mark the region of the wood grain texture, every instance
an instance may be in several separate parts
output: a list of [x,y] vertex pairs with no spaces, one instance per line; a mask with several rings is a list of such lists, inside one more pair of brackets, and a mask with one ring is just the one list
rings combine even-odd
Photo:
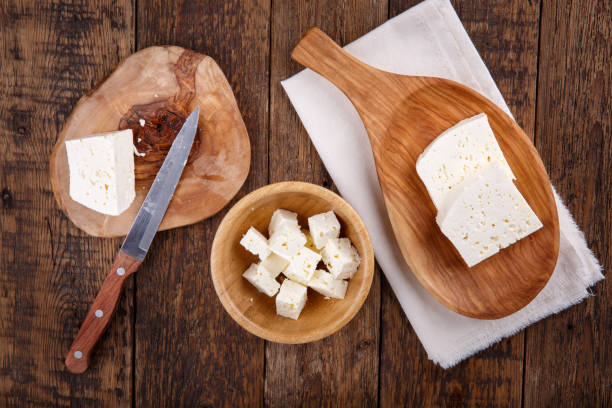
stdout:
[[[538,83],[536,143],[550,172],[553,183],[573,214],[579,227],[584,231],[588,244],[607,271],[612,265],[612,118],[610,111],[612,104],[612,4],[608,1],[589,1],[577,2],[562,1],[558,2],[543,2]],[[608,278],[593,289],[593,297],[588,298],[581,304],[538,323],[526,330],[525,407],[560,406],[601,407],[612,406],[612,335],[612,288]]]
[[123,291],[123,287],[127,278],[137,271],[142,262],[120,250],[109,272],[85,318],[77,335],[66,355],[65,364],[69,371],[76,374],[82,374],[88,367],[93,349],[111,321]]
[[[380,274],[377,268],[369,295],[361,310],[348,325],[334,335],[317,342],[297,346],[266,343],[266,367],[265,404],[272,407],[304,406],[376,406],[378,398],[378,371],[380,292]],[[300,71],[302,67],[290,59],[290,52],[306,30],[313,25],[321,26],[337,40],[346,43],[356,39],[385,21],[387,16],[388,6],[386,1],[349,0],[332,2],[320,1],[287,1],[273,2],[271,50],[270,117],[270,165],[269,170],[270,182],[293,180],[313,182],[334,189],[333,184],[295,112],[281,86],[280,81]]]
[[[260,406],[263,402],[264,342],[240,328],[224,310],[215,293],[210,276],[210,251],[215,231],[223,215],[224,211],[216,216],[195,225],[158,234],[144,263],[136,278],[135,356],[138,363],[136,367],[135,406]],[[210,56],[219,64],[234,92],[250,138],[252,149],[252,162],[249,176],[238,196],[267,183],[267,157],[269,58],[269,1],[245,2],[235,0],[223,2],[138,0],[137,48],[163,44],[175,44]]]
[[119,241],[96,239],[85,235],[63,216],[53,198],[48,174],[48,159],[63,123],[79,98],[134,49],[132,1],[100,1],[95,4],[83,2],[11,0],[0,4],[0,189],[3,193],[0,209],[0,406],[129,406],[132,398],[132,283],[127,284],[127,292],[119,304],[118,311],[94,358],[94,367],[82,376],[74,376],[66,370],[63,359],[118,250]]
[[[546,171],[532,142],[511,117],[484,96],[461,84],[443,78],[408,76],[381,71],[360,61],[345,51],[318,28],[311,28],[292,51],[292,58],[327,78],[345,94],[357,110],[367,130],[387,211],[397,242],[406,262],[417,279],[438,301],[457,313],[481,319],[497,319],[518,311],[534,298],[548,281],[555,267],[559,246],[559,224],[552,190]],[[416,161],[427,146],[446,129],[481,112],[485,113],[501,148],[516,177],[515,185],[543,224],[542,228],[471,268],[466,265],[453,245],[440,230],[436,222],[436,210],[416,170]]]
[[[310,183],[296,182],[283,182],[272,184],[252,192],[238,202],[228,213],[219,226],[213,244],[211,255],[211,275],[216,292],[228,313],[243,327],[252,333],[272,342],[294,344],[316,341],[335,333],[347,324],[360,309],[370,290],[374,272],[374,255],[369,235],[363,222],[354,209],[338,195],[327,189]],[[348,237],[360,255],[361,263],[356,273],[351,279],[344,299],[328,299],[311,289],[308,292],[308,300],[297,321],[276,315],[275,298],[261,293],[241,276],[251,264],[259,262],[257,257],[251,254],[240,245],[240,240],[249,228],[253,227],[266,235],[273,212],[279,208],[295,212],[302,227],[308,228],[308,217],[333,210],[341,224],[341,237]]]
[[[121,62],[107,79],[81,99],[66,122],[53,150],[50,162],[51,181],[55,195],[60,207],[77,226],[92,235],[106,237],[122,236],[127,234],[175,138],[189,114],[199,105],[200,111],[197,132],[187,163],[159,229],[164,230],[194,223],[213,215],[227,204],[245,182],[250,166],[250,148],[249,139],[232,91],[222,71],[211,57],[178,46],[147,47]],[[132,129],[134,145],[143,156],[135,156],[134,163],[136,196],[129,207],[118,216],[105,215],[88,208],[69,197],[70,177],[65,141],[91,135],[124,129]]]
[[[444,370],[432,364],[405,316],[389,284],[383,279],[382,289],[380,402],[383,407],[395,406],[400,401],[419,406],[499,406],[514,407],[521,406],[522,394],[524,336],[522,332],[506,339],[449,370]],[[535,102],[537,69],[539,2],[529,4],[522,1],[509,2],[500,0],[485,4],[469,1],[454,1],[453,5],[520,125],[528,135],[533,135],[535,119]],[[392,1],[390,11],[391,18],[419,1]]]

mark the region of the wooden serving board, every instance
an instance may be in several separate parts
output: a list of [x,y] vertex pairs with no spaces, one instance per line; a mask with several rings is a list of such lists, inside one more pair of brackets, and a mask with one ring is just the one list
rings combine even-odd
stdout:
[[[548,176],[536,149],[517,123],[492,102],[473,90],[455,82],[439,78],[407,76],[381,71],[365,64],[348,54],[321,31],[313,27],[294,49],[292,55],[294,59],[330,80],[343,91],[357,109],[368,133],[389,218],[399,246],[408,265],[421,284],[437,299],[452,310],[467,316],[485,319],[501,318],[517,311],[529,303],[547,283],[555,268],[559,247],[559,226],[556,205]],[[436,210],[416,170],[416,159],[440,133],[462,120],[485,112],[501,148],[517,179],[515,184],[544,226],[539,230],[471,268],[466,265],[453,245],[440,230],[435,220]]]
[[[60,207],[77,226],[91,235],[105,237],[123,236],[127,233],[173,141],[187,116],[196,106],[200,107],[198,130],[189,158],[166,214],[160,226],[160,231],[197,222],[216,213],[228,203],[244,183],[250,167],[250,141],[233,93],[222,71],[211,57],[175,46],[156,46],[139,51],[122,62],[107,79],[79,101],[66,123],[52,152],[50,163],[51,182],[56,199]],[[64,141],[93,134],[127,128],[133,129],[135,146],[145,157],[135,156],[136,197],[130,207],[118,216],[103,215],[72,200],[69,195],[69,172]],[[145,119],[145,125],[141,126],[140,119]]]

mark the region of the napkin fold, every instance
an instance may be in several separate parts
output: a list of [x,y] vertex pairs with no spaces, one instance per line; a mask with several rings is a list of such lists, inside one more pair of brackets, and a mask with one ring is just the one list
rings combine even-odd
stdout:
[[[560,224],[560,247],[558,261],[551,279],[537,297],[523,309],[505,318],[494,320],[480,320],[466,317],[451,311],[436,301],[418,282],[404,261],[395,240],[386,212],[366,131],[355,109],[346,97],[332,84],[311,70],[306,69],[281,83],[340,193],[353,206],[363,219],[371,236],[377,260],[430,359],[447,369],[471,355],[545,317],[579,302],[589,295],[588,288],[603,278],[600,265],[589,249],[582,233],[576,225],[569,211],[555,192]],[[489,72],[448,0],[426,0],[392,19],[345,47],[347,51],[362,61],[380,69],[401,74],[441,77],[462,83],[482,93],[511,115],[509,109]]]

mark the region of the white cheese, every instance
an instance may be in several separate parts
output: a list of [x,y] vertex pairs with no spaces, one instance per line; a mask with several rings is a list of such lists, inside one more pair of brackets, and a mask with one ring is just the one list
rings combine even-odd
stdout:
[[260,292],[264,293],[268,296],[272,297],[279,291],[280,285],[271,275],[269,271],[262,266],[261,265],[251,264],[249,268],[244,272],[242,276],[254,286]]
[[278,315],[296,320],[297,320],[307,301],[307,287],[292,281],[289,279],[285,279],[282,284],[279,292],[276,298],[276,310]]
[[250,252],[255,255],[258,255],[261,260],[265,260],[269,256],[271,251],[268,246],[268,241],[265,236],[256,229],[254,227],[250,227],[249,229],[242,238],[240,242],[241,245]]
[[275,232],[280,231],[286,229],[300,229],[297,219],[297,213],[282,209],[278,209],[274,211],[269,224],[268,231],[270,236],[274,235]]
[[436,208],[440,210],[449,194],[463,181],[490,163],[498,163],[510,180],[515,178],[502,152],[489,124],[486,114],[483,113],[462,121],[444,132],[433,141],[418,158],[416,165],[417,172],[425,185]]
[[321,259],[321,255],[305,247],[303,247],[297,251],[295,255],[292,256],[289,265],[283,273],[289,278],[304,285],[308,285],[309,282],[318,264]]
[[448,204],[439,212],[436,220],[442,231],[455,246],[466,263],[470,267],[493,255],[502,249],[521,239],[542,227],[542,224],[509,177],[506,168],[497,163],[492,163],[461,184],[453,195],[448,198]]
[[143,119],[139,119],[139,123],[141,127],[144,127],[146,123],[147,122]]
[[289,263],[287,260],[279,256],[274,253],[270,253],[270,254],[266,259],[261,262],[261,265],[267,269],[270,273],[273,278],[276,278],[279,274],[285,270]]
[[85,206],[101,213],[116,216],[125,211],[131,204],[135,197],[135,184],[132,129],[95,135],[79,139],[72,139],[65,142],[67,153],[70,177],[69,195],[73,200]]
[[327,298],[331,298],[344,299],[348,285],[347,281],[339,279],[335,279],[331,273],[317,269],[314,273],[308,285],[310,287]]
[[329,271],[334,277],[336,279],[349,279],[353,277],[357,270],[361,261],[357,251],[352,245],[348,238],[333,238],[328,240],[321,253],[323,261],[326,265]]
[[306,239],[305,247],[315,252],[320,253],[320,250],[316,248],[314,242],[310,233],[307,229],[301,229],[302,233],[305,235]]
[[276,254],[288,260],[302,248],[303,248],[306,243],[306,236],[298,229],[288,228],[284,228],[276,232],[270,237],[269,244],[270,250]]
[[340,224],[336,216],[333,211],[330,211],[325,213],[317,214],[308,218],[308,224],[313,241],[317,249],[322,249],[330,238],[338,238],[340,233]]

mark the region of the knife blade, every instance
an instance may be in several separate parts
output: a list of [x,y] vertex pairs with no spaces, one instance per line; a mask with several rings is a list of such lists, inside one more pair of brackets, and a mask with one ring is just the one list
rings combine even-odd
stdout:
[[66,367],[73,373],[82,373],[88,368],[91,352],[96,343],[108,325],[120,298],[122,287],[127,277],[135,272],[141,264],[148,251],[173,195],[186,163],[196,134],[200,107],[196,107],[185,121],[174,141],[144,200],[111,268],[82,325],[75,339],[72,344],[65,360]]

